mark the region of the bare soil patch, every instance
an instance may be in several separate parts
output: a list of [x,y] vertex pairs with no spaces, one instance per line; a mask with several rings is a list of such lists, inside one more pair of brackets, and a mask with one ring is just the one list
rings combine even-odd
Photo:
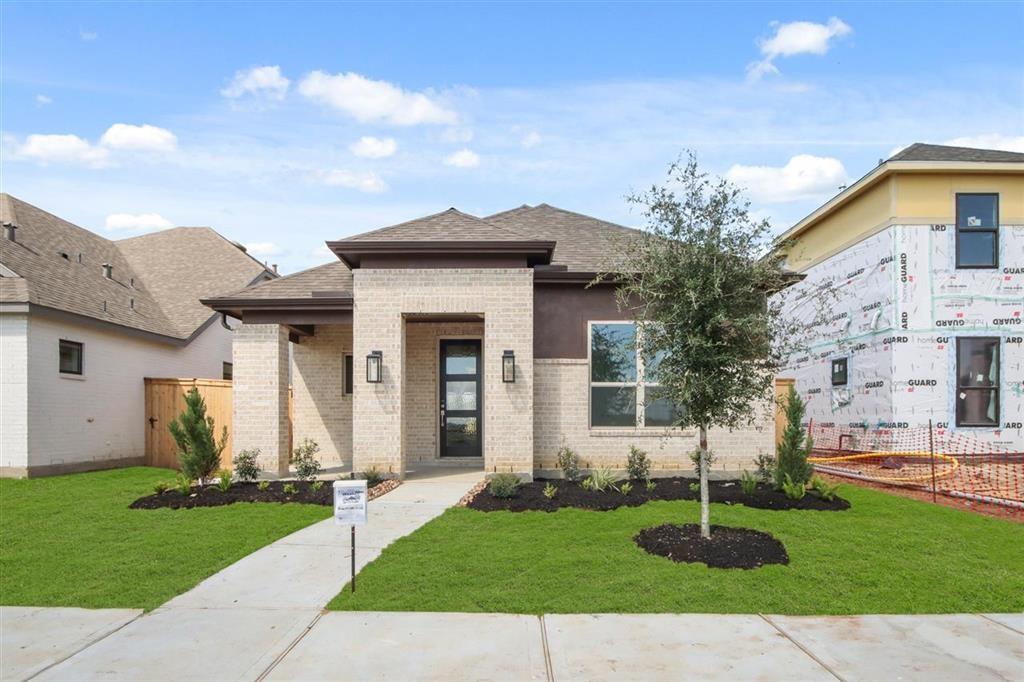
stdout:
[[634,537],[636,544],[649,553],[681,563],[703,563],[712,568],[755,569],[767,564],[789,564],[789,558],[783,544],[768,533],[750,529],[711,525],[711,539],[702,538],[699,524],[664,524],[642,530]]

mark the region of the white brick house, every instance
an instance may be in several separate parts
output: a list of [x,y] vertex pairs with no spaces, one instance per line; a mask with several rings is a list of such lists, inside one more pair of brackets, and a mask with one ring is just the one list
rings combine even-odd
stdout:
[[[635,327],[627,312],[618,311],[612,285],[586,286],[606,267],[616,239],[631,234],[630,229],[542,204],[480,218],[452,210],[327,244],[339,261],[203,302],[242,321],[234,346],[234,450],[260,448],[265,469],[283,474],[288,469],[287,424],[289,361],[293,395],[293,438],[317,440],[326,465],[349,464],[358,472],[373,467],[398,478],[414,463],[452,461],[478,465],[488,473],[511,472],[527,476],[555,469],[555,456],[562,445],[576,449],[584,465],[623,468],[631,444],[647,451],[657,472],[692,471],[689,455],[698,445],[695,432],[671,427],[672,409],[659,395],[636,350]],[[763,422],[738,432],[712,431],[710,441],[718,456],[716,469],[733,472],[752,467],[756,455],[774,452],[774,430],[767,410]]]
[[232,333],[199,299],[230,287],[244,286],[276,276],[238,247],[209,228],[178,228],[117,241],[108,240],[4,193],[0,201],[3,229],[0,245],[0,476],[36,476],[144,463],[145,429],[150,428],[144,410],[144,377],[222,378],[231,369]]

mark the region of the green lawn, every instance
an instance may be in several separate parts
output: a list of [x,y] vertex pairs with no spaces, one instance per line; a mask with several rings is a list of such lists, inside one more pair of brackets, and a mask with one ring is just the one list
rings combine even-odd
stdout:
[[33,606],[136,607],[151,609],[196,585],[203,579],[270,542],[330,515],[330,507],[294,504],[236,504],[222,507],[185,510],[130,510],[127,505],[142,495],[151,494],[154,482],[173,479],[173,473],[165,469],[133,468],[28,480],[0,479],[0,604]]
[[770,511],[712,504],[712,523],[748,527],[770,532],[786,545],[791,564],[750,570],[709,569],[702,564],[679,564],[641,551],[631,539],[640,529],[666,522],[698,522],[700,509],[696,502],[656,502],[606,513],[565,508],[554,513],[479,512],[463,508],[452,509],[411,535],[397,541],[360,573],[355,596],[343,590],[328,607],[340,610],[481,611],[532,613],[591,612],[724,612],[804,614],[976,612],[1018,612],[1024,609],[1024,526],[846,485],[840,491],[854,506],[847,512]]

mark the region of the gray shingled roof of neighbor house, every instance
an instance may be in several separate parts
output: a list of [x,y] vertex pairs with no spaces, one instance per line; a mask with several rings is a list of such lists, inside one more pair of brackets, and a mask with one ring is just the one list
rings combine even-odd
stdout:
[[[591,273],[609,269],[618,239],[638,234],[637,230],[544,204],[533,207],[524,206],[481,218],[451,208],[446,211],[349,237],[337,243],[390,242],[483,242],[550,241],[555,243],[551,266],[561,266],[570,271]],[[339,297],[352,295],[352,272],[345,263],[338,261],[216,297],[223,300],[263,300],[310,298],[317,292],[321,295],[328,293]]]
[[1024,162],[1024,153],[998,150],[980,149],[920,143],[915,143],[902,150],[888,159],[888,161],[919,161],[942,162],[981,162],[1004,163]]
[[[0,304],[28,303],[178,340],[186,340],[210,320],[213,315],[198,299],[230,288],[248,285],[263,277],[274,277],[264,266],[210,228],[177,228],[114,242],[4,193],[0,195],[0,218],[5,226],[15,225],[16,242],[0,238],[0,263],[6,268],[0,280]],[[111,266],[111,278],[105,277],[104,264]]]

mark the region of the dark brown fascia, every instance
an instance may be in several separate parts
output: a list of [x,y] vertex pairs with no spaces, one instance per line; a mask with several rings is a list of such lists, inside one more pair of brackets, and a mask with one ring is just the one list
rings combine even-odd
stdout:
[[602,273],[589,271],[553,270],[539,269],[534,269],[534,282],[545,284],[589,284],[594,282],[600,278],[600,284],[614,284],[613,278],[614,276],[608,273]]
[[542,264],[549,263],[557,242],[536,240],[524,241],[492,241],[488,240],[470,241],[357,241],[342,240],[327,242],[327,247],[351,268],[358,268],[362,255],[371,254],[447,255],[514,254],[527,256],[529,264]]
[[241,321],[243,311],[272,311],[277,310],[300,311],[351,311],[353,307],[353,298],[349,296],[319,296],[313,297],[265,298],[225,297],[206,299],[200,299],[200,302],[218,312],[225,313]]

